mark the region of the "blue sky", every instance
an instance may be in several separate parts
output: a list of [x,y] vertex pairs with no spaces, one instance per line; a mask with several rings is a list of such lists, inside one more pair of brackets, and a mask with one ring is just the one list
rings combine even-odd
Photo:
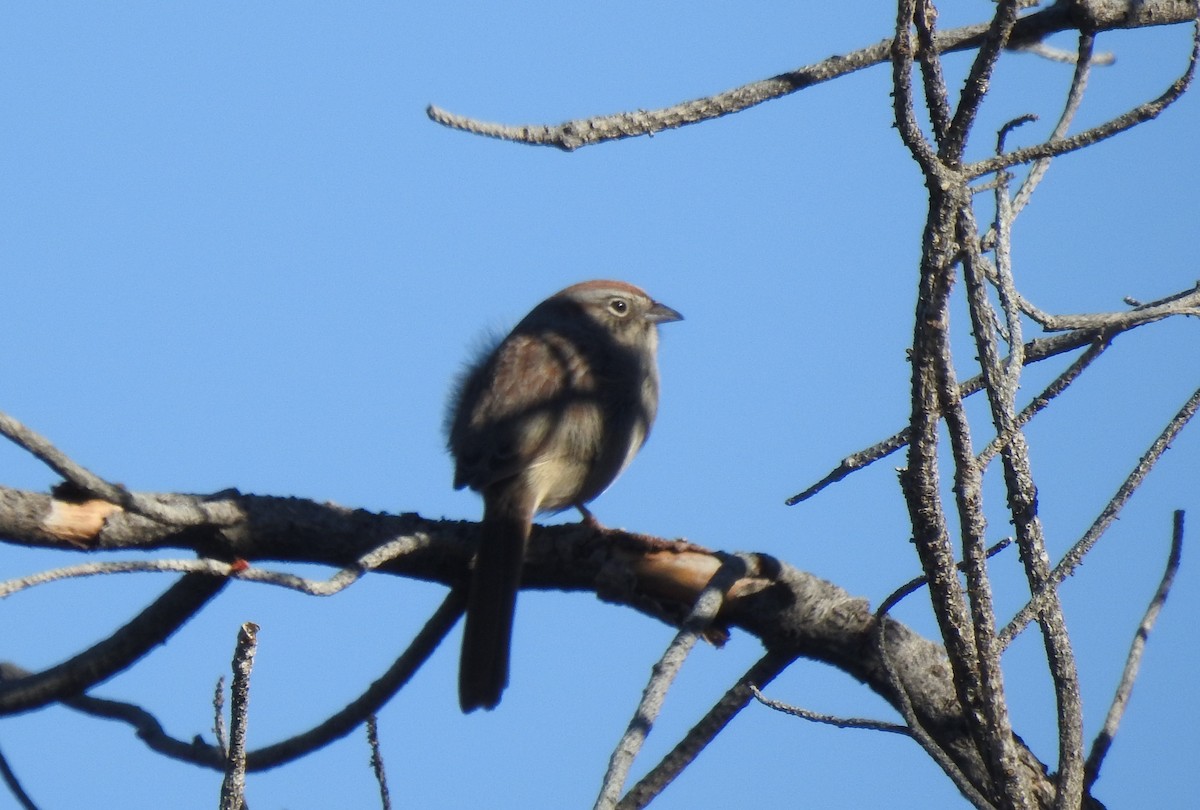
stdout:
[[[225,4],[17,4],[0,11],[0,405],[99,474],[141,490],[297,495],[367,509],[477,519],[477,497],[453,490],[440,424],[450,382],[487,332],[503,331],[543,297],[577,280],[612,277],[637,283],[688,318],[663,328],[661,413],[650,443],[594,510],[601,522],[725,549],[766,551],[877,603],[918,569],[891,458],[795,508],[782,504],[847,455],[901,428],[907,408],[909,339],[924,200],[920,176],[891,126],[888,68],[875,68],[717,122],[565,154],[470,137],[428,123],[425,105],[509,123],[547,123],[700,97],[885,38],[895,15],[889,4],[651,4]],[[462,717],[454,699],[457,634],[379,717],[394,797],[412,807],[590,807],[612,748],[671,629],[581,594],[529,593],[518,609],[512,686],[498,712]],[[141,702],[177,736],[209,735],[213,682],[226,672],[239,623],[261,624],[249,740],[259,746],[306,728],[354,696],[385,668],[442,598],[438,587],[374,576],[324,601],[240,583],[135,669],[94,690],[97,695]],[[1028,295],[1049,312],[1119,309],[1123,295],[1150,300],[1195,283],[1200,99],[1193,95],[1132,133],[1056,163],[1015,230],[1015,274]],[[1198,381],[1196,324],[1179,320],[1125,335],[1029,434],[1050,550],[1061,554],[1089,523]],[[819,727],[751,706],[655,807],[703,806],[958,807],[965,803],[915,744],[900,737]],[[1089,740],[1101,724],[1133,631],[1165,563],[1172,509],[1189,508],[1196,526],[1200,435],[1185,432],[1080,572],[1063,587],[1069,628],[1078,647]],[[1110,806],[1179,806],[1196,792],[1200,582],[1186,547],[1182,573],[1151,640],[1131,706],[1095,792]],[[220,776],[150,755],[127,729],[51,709],[0,722],[0,746],[40,806],[214,807]],[[0,604],[3,656],[30,668],[49,665],[109,632],[168,584],[166,578],[145,576],[44,586]],[[1161,92],[1185,65],[1189,32],[1179,28],[1101,36],[1117,65],[1096,71],[1079,123],[1089,126]],[[376,806],[365,744],[359,734],[290,767],[249,778],[254,807]],[[1030,144],[1051,128],[1071,70],[1029,55],[1005,56],[970,152],[985,156],[1001,123],[1029,111],[1042,115],[1014,138]],[[761,652],[755,640],[737,635],[725,649],[699,648],[682,673],[637,770],[647,769]],[[1036,638],[1022,638],[1005,658],[1016,729],[1045,761],[1053,760],[1052,697]],[[815,711],[893,718],[891,710],[845,675],[801,661],[769,693]],[[54,478],[11,447],[0,447],[3,483],[44,490]],[[1016,554],[995,561],[1001,616],[1020,608]],[[2,550],[4,576],[75,562],[63,556]],[[934,630],[925,602],[912,597],[897,614],[927,635]],[[979,1],[943,14],[943,26],[979,21],[994,7]],[[1030,368],[1022,393],[1029,397],[1064,366]],[[993,539],[1008,531],[999,486],[991,485]],[[960,369],[974,356],[960,315]],[[982,401],[971,412],[986,437]]]

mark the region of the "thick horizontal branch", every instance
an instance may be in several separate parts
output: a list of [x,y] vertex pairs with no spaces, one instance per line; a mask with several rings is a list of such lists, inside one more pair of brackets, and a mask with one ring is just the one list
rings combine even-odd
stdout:
[[[845,55],[832,56],[825,60],[724,92],[662,108],[572,120],[556,125],[511,125],[482,121],[429,105],[427,114],[435,123],[474,134],[531,145],[551,146],[568,152],[592,144],[656,133],[729,115],[851,73],[891,61],[891,38]],[[1016,50],[1037,43],[1053,33],[1087,27],[1095,32],[1190,22],[1196,14],[1187,0],[1150,0],[1134,3],[1100,0],[1088,3],[1058,3],[1016,21],[1007,45]],[[988,30],[988,24],[979,24],[937,33],[935,46],[939,52],[954,52],[978,48]]]
[[[426,520],[415,514],[376,514],[302,500],[226,493],[198,500],[221,500],[222,525],[199,533],[192,526],[178,529],[117,509],[106,516],[86,542],[89,548],[107,550],[176,548],[250,561],[277,560],[347,567],[376,547],[404,538],[404,553],[383,563],[377,571],[455,586],[464,577],[478,527],[470,522]],[[680,622],[727,556],[689,543],[576,524],[534,528],[522,586],[529,588],[592,591],[606,601],[632,607],[671,623]],[[762,555],[751,555],[749,572],[732,589],[716,623],[757,636],[771,654],[788,657],[803,656],[840,668],[894,704],[899,699],[874,643],[875,620],[865,599],[856,599],[834,585]],[[987,794],[989,775],[968,735],[943,648],[889,619],[886,630],[889,660],[924,727],[955,757],[960,768]],[[13,542],[79,551],[78,545],[57,537],[46,519],[73,505],[57,502],[50,495],[0,487],[0,537]],[[1052,805],[1053,785],[1042,764],[1021,746],[1021,761],[1044,806]]]

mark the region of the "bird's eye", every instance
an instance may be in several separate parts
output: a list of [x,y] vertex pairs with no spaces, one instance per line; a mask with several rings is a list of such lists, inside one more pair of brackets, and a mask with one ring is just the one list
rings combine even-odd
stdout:
[[623,317],[627,315],[629,310],[629,305],[627,301],[618,298],[616,299],[612,299],[609,303],[609,308],[612,313],[620,317]]

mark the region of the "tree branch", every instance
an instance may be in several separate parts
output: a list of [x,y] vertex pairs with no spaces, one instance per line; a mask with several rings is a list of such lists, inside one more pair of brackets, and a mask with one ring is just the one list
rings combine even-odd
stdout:
[[845,717],[820,713],[792,705],[767,697],[756,687],[751,684],[750,688],[756,700],[771,709],[815,723],[830,725],[837,728],[871,730],[899,734],[905,736],[912,736],[912,731],[908,726],[867,718]]
[[230,734],[224,777],[220,794],[220,810],[242,810],[245,805],[246,739],[248,720],[249,682],[257,647],[257,634],[260,627],[247,621],[239,630],[232,667],[233,675],[231,686]]
[[[851,455],[842,460],[839,465],[810,487],[786,500],[785,505],[792,506],[812,497],[828,486],[839,481],[902,448],[908,445],[910,430],[906,427],[884,440]],[[1096,331],[1079,330],[1068,334],[1034,340],[1024,345],[1024,363],[1031,364],[1101,341],[1110,341],[1112,336]],[[977,375],[962,383],[960,396],[965,399],[983,389],[983,375]]]
[[39,810],[21,785],[15,773],[2,753],[0,753],[0,776],[23,810]]
[[[993,329],[994,312],[986,293],[985,278],[978,253],[978,232],[971,209],[964,207],[959,213],[960,243],[967,247],[964,257],[970,314],[993,423],[1001,443],[1001,453],[1008,504],[1028,582],[1033,593],[1042,589],[1050,574],[1042,527],[1037,511],[1037,492],[1024,435],[1015,424],[1016,376],[1008,374],[1000,356]],[[1075,662],[1057,590],[1047,590],[1044,609],[1038,617],[1055,690],[1058,715],[1060,783],[1055,806],[1060,810],[1079,807],[1082,796],[1082,713]],[[1015,345],[1020,346],[1019,318],[1012,304],[1014,289],[1005,262],[997,262],[1002,300],[1010,302],[1005,312]],[[989,651],[998,657],[1003,648],[997,643],[993,624],[985,630]],[[1007,224],[1000,223],[998,246],[1006,245]],[[1010,367],[1019,372],[1020,362]],[[1002,182],[1001,193],[1008,197]]]
[[[348,567],[376,547],[405,536],[412,540],[405,554],[383,563],[376,572],[456,585],[461,581],[473,548],[477,523],[426,520],[414,514],[375,514],[297,499],[225,494],[221,509],[243,515],[240,523],[221,532],[224,553],[245,560],[278,560]],[[722,557],[693,544],[574,525],[534,527],[523,582],[523,588],[590,591],[613,603],[630,606],[672,624],[682,619],[721,565]],[[758,573],[735,584],[716,622],[757,636],[777,660],[805,656],[845,671],[896,706],[899,698],[873,641],[875,621],[865,601],[853,598],[832,584],[760,555]],[[988,770],[973,748],[942,647],[889,620],[886,650],[914,710],[975,785],[989,784]],[[310,746],[353,721],[352,729],[397,688],[452,627],[462,610],[461,596],[455,589],[394,668],[376,684],[337,721],[331,720],[309,734],[247,754],[247,770],[269,769],[301,754],[299,741]],[[169,527],[117,509],[106,519],[93,544],[102,549],[157,549],[212,545],[207,533]],[[53,496],[0,487],[0,536],[24,543],[46,537],[37,516],[51,513]],[[1043,765],[1022,746],[1021,767],[1026,770],[1041,807],[1052,806],[1054,789]],[[214,747],[181,743],[175,749],[193,749],[186,759],[219,769],[221,760]],[[179,496],[211,501],[214,496]]]
[[956,167],[960,165],[966,144],[980,106],[989,89],[991,75],[1002,51],[1013,34],[1019,8],[1019,0],[1000,0],[996,4],[996,12],[981,43],[959,97],[959,102],[939,155],[941,159]]
[[[481,121],[430,105],[426,111],[430,120],[447,127],[482,136],[537,146],[549,146],[568,151],[594,144],[655,133],[723,117],[863,69],[891,61],[894,40],[888,39],[845,55],[832,56],[825,60],[724,92],[659,109],[577,119],[554,125],[510,125]],[[1148,0],[1133,4],[1111,4],[1121,8],[1101,11],[1088,22],[1093,31],[1102,31],[1184,23],[1193,20],[1194,12],[1187,0]],[[1051,6],[1016,20],[1006,45],[1016,50],[1040,41],[1054,33],[1080,27],[1072,3],[1056,3]],[[979,24],[937,33],[935,42],[938,53],[958,52],[979,47],[989,32],[990,24]]]
[[594,806],[598,810],[605,810],[615,807],[633,761],[649,733],[660,711],[668,689],[695,643],[713,622],[727,594],[735,583],[757,567],[754,561],[735,555],[726,558],[700,595],[678,633],[653,669],[651,678],[644,690],[641,700],[625,732],[612,753],[600,793]]
[[[888,648],[889,612],[903,599],[916,590],[914,583],[928,585],[929,576],[923,576],[902,586],[886,598],[874,613],[875,623],[873,641],[889,683],[897,697],[896,707],[905,720],[910,734],[951,780],[963,795],[979,810],[994,810],[994,806],[982,792],[978,783],[973,780],[952,754],[950,749],[926,725],[927,721],[918,711]],[[971,738],[971,751],[978,755],[980,749]]]
[[[1197,388],[1154,441],[1088,529],[1055,566],[1044,586],[1044,590],[1054,590],[1073,572],[1119,514],[1125,504],[1138,488],[1174,440],[1200,409],[1200,389]],[[1030,623],[1042,608],[1043,594],[1035,591],[1035,596],[1015,615],[999,634],[999,642],[1005,648]]]
[[368,744],[371,754],[370,759],[371,767],[380,791],[381,810],[391,810],[391,801],[378,733],[378,724],[377,717],[373,714],[366,719],[366,728]]
[[[463,612],[464,601],[459,591],[453,590],[397,661],[361,695],[340,711],[308,730],[280,742],[250,751],[245,755],[247,771],[265,770],[291,762],[349,734],[380,708],[407,682],[438,646]],[[61,700],[65,706],[94,717],[121,721],[135,728],[138,737],[152,750],[174,759],[217,770],[224,770],[228,759],[223,733],[218,729],[216,745],[208,745],[198,737],[185,741],[169,736],[151,713],[134,704],[81,695]],[[29,672],[11,663],[2,663],[0,667],[0,680],[29,676]],[[218,714],[217,728],[223,726]]]
[[795,660],[793,656],[768,653],[757,661],[688,732],[678,744],[626,794],[617,805],[617,810],[639,810],[647,805],[669,785],[750,701],[756,685],[765,686]]
[[1117,690],[1109,709],[1102,729],[1095,739],[1085,764],[1085,785],[1089,790],[1099,776],[1101,766],[1116,733],[1132,693],[1148,637],[1167,598],[1180,565],[1183,540],[1184,510],[1177,510],[1174,514],[1171,546],[1166,569],[1141,621],[1134,636]]
[[[75,696],[130,666],[157,645],[162,643],[222,589],[227,581],[198,574],[184,576],[138,615],[107,638],[64,662],[39,673],[16,677],[0,663],[0,716],[24,712]],[[7,533],[0,529],[0,537]]]
[[[1200,2],[1189,12],[1189,18],[1194,24],[1193,47],[1184,73],[1169,86],[1159,97],[1144,103],[1105,123],[1066,138],[1052,139],[1041,144],[1016,150],[966,166],[963,171],[971,179],[990,174],[1005,168],[1057,156],[1081,149],[1107,139],[1155,118],[1181,97],[1191,84],[1200,50]],[[1135,2],[1134,8],[1143,5]],[[1074,4],[1066,3],[1061,5],[1068,6]]]

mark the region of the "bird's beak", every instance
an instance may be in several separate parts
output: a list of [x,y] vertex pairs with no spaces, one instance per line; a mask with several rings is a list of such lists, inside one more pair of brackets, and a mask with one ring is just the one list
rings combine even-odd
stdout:
[[655,324],[678,321],[682,321],[685,318],[679,312],[661,303],[654,302],[653,306],[647,311],[646,319]]

